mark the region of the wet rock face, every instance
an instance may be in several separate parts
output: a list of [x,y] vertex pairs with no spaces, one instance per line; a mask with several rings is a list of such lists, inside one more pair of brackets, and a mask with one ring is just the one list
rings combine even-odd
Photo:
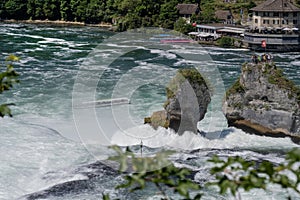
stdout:
[[[197,123],[204,118],[208,105],[211,101],[209,89],[205,81],[199,72],[195,69],[181,69],[171,81],[167,87],[167,100],[164,106],[165,111],[160,111],[153,114],[150,118],[146,118],[144,122],[148,122],[155,128],[157,128],[157,124],[161,124],[159,126],[172,129],[179,134],[183,134],[186,130],[187,131],[197,132]],[[157,117],[158,113],[162,116],[166,116],[163,120],[158,123],[156,119],[164,117]]]
[[293,82],[284,77],[282,71],[273,64],[265,63],[261,63],[257,64],[245,64],[242,68],[242,72],[240,77],[232,87],[227,91],[226,98],[223,107],[223,111],[228,121],[229,126],[233,126],[244,129],[246,131],[264,135],[275,136],[300,136],[300,119],[299,104],[300,90]]
[[167,113],[167,117],[169,121],[169,127],[173,129],[181,135],[184,131],[191,131],[197,133],[197,123],[204,118],[209,103],[211,99],[210,98],[209,90],[206,84],[194,81],[194,82],[186,80],[178,86],[178,89],[172,97],[168,98],[168,102],[165,107]]
[[[68,170],[63,173],[69,175],[72,177],[78,176],[83,178],[81,179],[68,181],[64,180],[55,185],[49,187],[49,188],[41,190],[31,194],[26,195],[20,198],[21,199],[31,200],[50,199],[68,199],[67,196],[79,196],[82,194],[89,194],[97,199],[102,199],[102,194],[105,188],[111,186],[113,180],[119,175],[118,168],[119,168],[118,164],[110,161],[97,161],[97,162],[85,165],[79,167],[73,171]],[[47,180],[48,178],[46,174],[43,178]],[[59,172],[50,172],[54,174]]]

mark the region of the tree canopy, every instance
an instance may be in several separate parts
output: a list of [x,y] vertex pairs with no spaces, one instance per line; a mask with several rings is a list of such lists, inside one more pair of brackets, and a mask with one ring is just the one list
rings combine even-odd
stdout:
[[9,19],[24,20],[28,19],[37,20],[58,20],[79,22],[83,22],[91,24],[101,23],[100,22],[116,24],[120,31],[132,28],[151,26],[160,26],[164,28],[173,28],[175,23],[179,16],[176,6],[179,3],[196,3],[198,0],[183,1],[185,0],[2,0],[0,4],[0,19]]
[[[30,20],[58,20],[74,22],[83,22],[89,24],[109,23],[117,26],[117,30],[122,31],[129,29],[141,27],[159,27],[173,29],[176,22],[180,17],[176,5],[182,3],[198,3],[201,11],[199,15],[194,15],[191,22],[204,23],[219,22],[215,17],[215,11],[220,10],[230,10],[233,14],[236,22],[241,20],[241,11],[243,11],[243,15],[244,20],[247,19],[248,10],[261,1],[257,0],[244,1],[246,0],[238,0],[233,3],[227,3],[222,0],[137,0],[2,0],[0,3],[0,19]],[[185,27],[184,30],[188,29],[191,27]],[[295,1],[299,3],[300,1]]]

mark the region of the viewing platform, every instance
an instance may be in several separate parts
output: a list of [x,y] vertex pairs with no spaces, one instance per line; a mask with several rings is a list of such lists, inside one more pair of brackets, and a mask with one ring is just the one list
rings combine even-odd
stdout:
[[[300,35],[298,34],[267,34],[255,33],[245,32],[244,35],[244,41],[243,41],[245,45],[252,50],[259,51],[266,51],[264,50],[271,51],[281,52],[290,51],[299,51],[300,49]],[[262,47],[261,42],[262,44],[262,40],[266,42],[266,48]]]

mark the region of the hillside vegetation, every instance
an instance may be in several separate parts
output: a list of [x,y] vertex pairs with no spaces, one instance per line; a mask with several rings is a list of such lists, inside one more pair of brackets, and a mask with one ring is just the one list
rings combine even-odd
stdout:
[[239,23],[241,22],[243,16],[244,21],[247,20],[248,13],[249,9],[253,8],[254,7],[260,3],[264,1],[260,0],[238,0],[234,3],[225,3],[224,0],[202,0],[201,3],[201,9],[202,11],[201,20],[208,23],[211,22],[215,22],[214,15],[215,11],[220,10],[230,10],[233,15],[236,22]]
[[[178,21],[179,17],[178,11],[176,7],[177,3],[200,3],[201,14],[192,16],[192,22],[205,23],[218,22],[215,18],[214,11],[221,10],[230,10],[234,16],[235,20],[237,24],[245,22],[247,19],[249,9],[264,1],[261,0],[238,0],[234,3],[225,3],[224,0],[138,0],[1,0],[0,5],[0,19],[33,20],[58,20],[76,22],[83,22],[89,24],[108,23],[116,25],[118,31],[123,31],[129,29],[140,27],[161,27],[171,29],[175,28],[182,32],[187,32],[191,30],[191,27],[185,27],[184,21]],[[300,0],[295,1],[300,5]]]
[[90,24],[102,23],[111,23],[117,25],[120,31],[138,27],[159,26],[165,28],[173,28],[176,21],[179,17],[176,7],[177,3],[196,3],[198,0],[191,0],[187,1],[183,0],[2,0],[0,4],[0,19],[8,19],[25,20],[29,19],[36,20],[57,20],[83,22]]

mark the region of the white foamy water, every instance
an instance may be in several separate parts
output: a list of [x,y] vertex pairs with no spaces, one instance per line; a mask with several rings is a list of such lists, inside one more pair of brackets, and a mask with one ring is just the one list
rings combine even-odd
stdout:
[[1,179],[0,190],[0,199],[15,199],[25,194],[30,193],[58,184],[58,182],[65,182],[74,179],[78,179],[83,177],[78,177],[67,174],[57,179],[44,179],[45,174],[49,172],[82,164],[88,162],[92,159],[89,154],[81,144],[66,139],[50,128],[32,124],[23,124],[23,120],[17,119],[6,119],[0,121],[1,131],[1,142],[0,149],[1,153],[0,162],[0,175]]
[[149,125],[145,125],[138,127],[115,133],[112,138],[112,144],[116,144],[122,146],[126,146],[139,145],[142,139],[144,145],[152,148],[167,147],[184,150],[209,149],[227,149],[240,148],[259,149],[263,148],[270,149],[275,148],[276,150],[279,146],[283,148],[285,147],[290,148],[299,146],[295,144],[288,138],[272,138],[263,136],[249,135],[238,129],[232,128],[228,129],[228,133],[226,134],[222,133],[222,131],[218,131],[215,135],[215,139],[208,139],[190,132],[186,132],[182,135],[174,134],[174,131],[164,128],[160,128],[157,130],[152,129]]

